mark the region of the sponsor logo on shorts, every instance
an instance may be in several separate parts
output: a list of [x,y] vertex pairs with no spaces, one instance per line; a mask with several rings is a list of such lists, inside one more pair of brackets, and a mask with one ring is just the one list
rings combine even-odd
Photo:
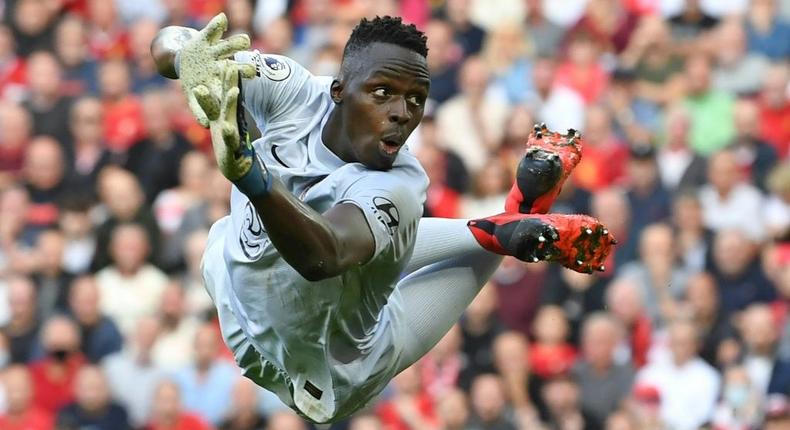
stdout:
[[392,235],[399,225],[399,213],[397,208],[391,200],[378,196],[372,199],[372,203],[376,210],[377,217],[389,230]]

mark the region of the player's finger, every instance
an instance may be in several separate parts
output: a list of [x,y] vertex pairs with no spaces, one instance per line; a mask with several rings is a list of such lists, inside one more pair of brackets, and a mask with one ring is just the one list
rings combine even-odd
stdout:
[[220,40],[214,45],[210,47],[211,54],[216,58],[225,58],[231,56],[236,52],[245,50],[250,47],[250,40],[248,35],[244,34],[237,34],[223,40]]
[[193,92],[198,104],[199,104],[208,120],[211,121],[218,119],[220,114],[220,105],[219,101],[215,95],[213,95],[205,85],[198,85],[193,90]]
[[209,22],[200,32],[201,37],[211,43],[218,41],[227,28],[227,16],[223,13],[219,13],[210,20]]
[[194,117],[195,117],[199,124],[206,128],[210,127],[209,126],[209,121],[206,115],[201,106],[198,102],[193,91],[187,91],[187,102],[190,109]]

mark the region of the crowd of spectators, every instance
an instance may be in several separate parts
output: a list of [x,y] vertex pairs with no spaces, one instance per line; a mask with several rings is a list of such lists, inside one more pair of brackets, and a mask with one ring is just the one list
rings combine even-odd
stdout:
[[201,26],[220,9],[228,13],[230,33],[249,33],[254,50],[291,56],[317,75],[335,75],[346,39],[361,16],[400,15],[427,33],[431,88],[425,118],[408,143],[431,177],[425,216],[478,217],[500,212],[533,123],[545,122],[552,130],[580,129],[584,139],[583,158],[551,211],[593,214],[620,240],[601,274],[582,275],[548,263],[525,264],[507,257],[461,320],[425,358],[398,376],[377,402],[335,429],[367,430],[654,429],[788,429],[790,419],[790,0],[0,0],[0,429],[233,429],[301,430],[311,428],[271,395],[243,378],[220,338],[211,302],[203,288],[199,265],[210,225],[228,212],[230,184],[215,168],[208,133],[192,119],[177,82],[158,76],[149,51],[150,40],[163,25]]

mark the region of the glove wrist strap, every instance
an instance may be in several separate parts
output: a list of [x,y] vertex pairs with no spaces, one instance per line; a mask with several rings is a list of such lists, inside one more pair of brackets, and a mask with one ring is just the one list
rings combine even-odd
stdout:
[[240,178],[232,182],[236,187],[249,198],[261,197],[265,197],[270,194],[272,185],[272,177],[271,173],[255,155],[251,150],[252,165],[249,171]]

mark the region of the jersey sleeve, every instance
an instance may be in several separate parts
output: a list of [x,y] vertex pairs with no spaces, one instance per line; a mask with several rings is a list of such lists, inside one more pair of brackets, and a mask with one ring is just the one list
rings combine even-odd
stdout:
[[350,203],[356,205],[364,214],[375,241],[375,250],[373,260],[386,251],[391,251],[395,259],[400,259],[413,245],[417,225],[422,214],[423,196],[418,192],[419,188],[402,177],[391,175],[386,172],[368,172],[349,185],[337,204]]
[[234,59],[239,62],[251,64],[256,67],[256,77],[249,79],[244,79],[242,87],[246,108],[259,125],[276,122],[283,118],[300,106],[301,102],[300,93],[307,82],[313,77],[311,73],[297,62],[287,57],[278,55],[264,54],[257,51],[243,51],[235,54]]

